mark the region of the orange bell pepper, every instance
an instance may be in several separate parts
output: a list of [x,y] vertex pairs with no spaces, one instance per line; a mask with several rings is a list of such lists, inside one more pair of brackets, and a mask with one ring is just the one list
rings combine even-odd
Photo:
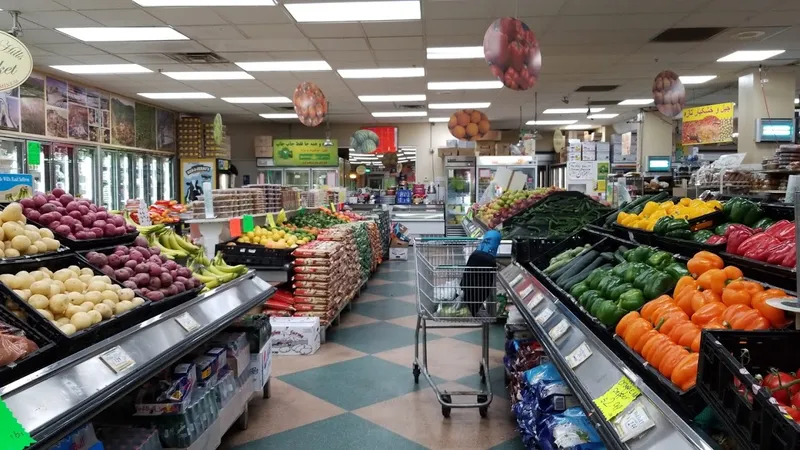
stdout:
[[641,317],[639,313],[635,311],[632,311],[624,316],[618,323],[615,329],[615,333],[622,338],[627,327],[635,320]]
[[722,295],[722,301],[727,307],[736,304],[741,304],[749,306],[751,305],[751,298],[752,294],[748,291],[744,285],[744,281],[737,280],[730,283],[724,288]]
[[674,343],[679,344],[684,334],[693,330],[697,330],[698,326],[688,321],[675,327],[668,335]]
[[706,251],[702,251],[695,254],[687,263],[687,268],[692,275],[698,277],[710,270],[715,269],[722,269],[724,266],[722,259],[716,254]]
[[722,314],[722,321],[725,326],[731,326],[736,316],[737,315],[752,309],[748,306],[743,304],[733,304],[735,305],[728,306]]
[[668,378],[670,378],[675,368],[683,357],[687,356],[689,353],[686,349],[680,346],[675,346],[669,350],[659,364],[658,369],[661,374]]
[[690,348],[692,352],[699,352],[700,350],[701,341],[702,337],[702,332],[701,332],[696,335],[694,339],[690,345]]
[[721,296],[717,294],[710,290],[700,291],[700,295],[693,295],[691,301],[692,309],[696,312],[703,306],[709,303],[717,302],[721,302]]
[[754,281],[744,280],[735,280],[728,284],[729,287],[731,283],[741,287],[752,295],[759,293],[764,291],[764,287],[759,283]]
[[624,339],[626,343],[629,347],[633,349],[636,345],[639,339],[648,331],[653,329],[652,325],[644,319],[635,319],[627,328],[624,335]]
[[773,307],[767,304],[767,300],[773,298],[782,298],[787,297],[786,293],[782,290],[772,288],[753,295],[751,301],[751,306],[758,311],[769,321],[771,326],[775,328],[784,328],[792,322],[786,316],[783,310]]
[[664,345],[671,342],[667,336],[659,333],[659,335],[652,338],[644,345],[640,354],[644,359],[652,364],[651,359],[652,361],[653,353],[658,349],[664,347]]
[[710,269],[701,274],[697,279],[697,282],[700,287],[705,290],[711,290],[721,296],[727,280],[727,277],[722,269]]
[[678,346],[668,339],[666,345],[661,345],[653,351],[651,353],[651,357],[649,361],[654,368],[658,369],[661,362],[665,357],[669,353],[680,347]]
[[693,327],[687,330],[680,336],[679,336],[677,344],[683,346],[681,347],[690,348],[691,344],[697,336],[701,334],[701,329],[692,323]]
[[[677,304],[690,318],[695,310],[692,304],[699,303],[702,307],[702,293],[699,291],[686,289],[678,295],[676,297]],[[698,300],[694,300],[695,296],[700,298]]]
[[690,319],[687,314],[676,305],[670,304],[660,309],[655,313],[653,317],[654,321],[653,324],[654,326],[663,324],[667,319],[671,317],[676,315],[686,320]]
[[694,278],[690,276],[682,276],[678,281],[674,289],[673,294],[676,299],[685,290],[683,289],[688,289],[697,290],[697,284]]
[[641,310],[641,317],[642,317],[652,323],[651,317],[654,311],[660,306],[666,303],[675,303],[671,296],[663,295],[645,304]]
[[683,391],[687,390],[695,384],[697,376],[699,357],[699,353],[692,353],[683,357],[673,369],[671,377],[671,381]]
[[731,323],[732,329],[755,330],[769,329],[769,322],[757,311],[753,309],[749,309],[749,310],[736,314]]
[[744,276],[742,272],[738,267],[732,266],[727,266],[723,268],[723,270],[729,280],[736,280],[742,278]]
[[721,316],[718,316],[713,319],[705,324],[706,325],[702,325],[702,329],[728,329],[724,324],[722,320]]
[[643,335],[641,337],[637,342],[634,348],[633,348],[636,353],[641,354],[646,343],[660,334],[656,329],[650,329]]
[[675,327],[683,323],[687,323],[687,319],[678,314],[672,314],[665,318],[663,322],[658,326],[656,328],[660,333],[668,335]]
[[726,310],[726,306],[720,302],[710,302],[699,309],[692,315],[692,323],[702,327],[714,319],[720,317]]

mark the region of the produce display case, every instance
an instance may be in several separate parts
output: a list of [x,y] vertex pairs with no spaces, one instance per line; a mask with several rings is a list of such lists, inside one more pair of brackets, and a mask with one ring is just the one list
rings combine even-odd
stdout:
[[446,231],[445,218],[445,207],[442,205],[393,205],[391,208],[391,221],[405,225],[408,229],[407,235],[411,238],[418,237],[425,235],[444,235]]
[[460,234],[462,230],[461,222],[472,205],[475,201],[474,194],[475,190],[474,186],[476,178],[475,175],[475,157],[445,157],[445,164],[446,181],[445,192],[445,226]]
[[24,142],[22,141],[4,138],[0,138],[0,174],[11,174],[22,173],[22,153]]

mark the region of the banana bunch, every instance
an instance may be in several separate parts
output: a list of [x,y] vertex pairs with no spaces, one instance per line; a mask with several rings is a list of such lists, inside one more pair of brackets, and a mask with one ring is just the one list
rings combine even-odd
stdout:
[[164,255],[171,259],[184,258],[202,253],[202,248],[190,242],[188,238],[179,235],[171,228],[167,227],[159,233],[149,235],[148,239],[152,246],[159,248]]
[[209,260],[205,255],[203,251],[191,258],[188,267],[192,271],[195,278],[201,281],[206,285],[204,290],[215,288],[236,278],[245,274],[248,270],[245,265],[229,266],[223,259],[221,253],[217,253],[213,260]]
[[157,235],[167,228],[165,224],[156,224],[148,226],[144,226],[140,225],[133,220],[130,216],[129,211],[125,210],[122,214],[126,223],[135,227],[140,234],[148,238],[149,241],[150,236]]

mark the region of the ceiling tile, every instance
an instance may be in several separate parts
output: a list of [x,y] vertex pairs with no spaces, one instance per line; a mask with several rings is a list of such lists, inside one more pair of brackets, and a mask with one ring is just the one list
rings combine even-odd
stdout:
[[224,25],[228,23],[211,8],[193,7],[189,7],[171,8],[165,7],[163,8],[148,8],[148,12],[154,16],[170,25],[176,26],[185,25]]
[[[655,30],[659,33],[664,29],[674,26],[686,26],[680,21],[687,15],[680,13],[670,14],[666,13],[664,14],[630,14],[621,16],[613,15],[590,15],[560,16],[552,20],[551,27],[560,30],[590,32],[597,31],[642,29]],[[624,22],[625,26],[621,26],[621,22]]]
[[365,33],[360,23],[316,23],[314,24],[298,24],[297,26],[307,38],[359,38],[364,37]]
[[247,37],[255,39],[273,38],[288,39],[305,39],[305,37],[298,28],[298,27],[292,24],[275,24],[267,26],[259,25],[239,25],[238,29],[242,31]]
[[462,19],[451,19],[431,20],[425,20],[425,32],[427,36],[442,36],[469,35],[482,40],[486,30],[493,21],[489,19],[470,19],[466,20]]
[[423,10],[425,19],[485,19],[495,17],[494,12],[495,7],[492,1],[459,0],[448,0],[446,1],[430,1],[425,3]]
[[35,29],[31,30],[24,30],[24,33],[21,39],[23,43],[36,45],[41,44],[73,43],[80,42],[57,31],[45,29]]
[[292,22],[288,15],[283,8],[275,6],[261,6],[257,7],[228,7],[208,8],[213,10],[218,14],[230,22],[237,25],[246,24],[267,24],[290,23]]
[[[643,13],[677,13],[682,12],[686,13],[694,11],[698,5],[696,0],[673,0],[666,2],[661,2],[634,0],[568,0],[563,7],[558,11],[559,15],[619,15]],[[751,0],[730,0],[731,1],[741,1],[754,3]],[[728,3],[729,0],[719,0]]]
[[344,38],[340,39],[312,39],[313,44],[321,51],[330,50],[339,50],[343,51],[360,50],[368,50],[369,48],[365,39],[361,38]]
[[4,0],[0,6],[6,11],[16,10],[24,13],[42,11],[62,11],[67,9],[66,7],[52,0]]
[[649,30],[624,30],[594,31],[590,33],[577,33],[552,27],[540,40],[542,45],[543,53],[547,52],[547,45],[611,45],[634,44],[645,45],[657,33]]
[[756,27],[761,26],[788,26],[796,24],[798,20],[796,16],[788,14],[784,11],[762,11],[753,15],[744,25]]
[[314,50],[314,46],[306,39],[241,39],[237,40],[202,40],[203,44],[214,51],[225,52],[234,52],[273,51]]
[[269,52],[270,59],[277,61],[314,61],[323,59],[319,53],[315,51],[289,51],[285,52]]
[[375,50],[374,53],[376,59],[381,66],[385,66],[385,63],[397,62],[395,63],[406,66],[413,65],[423,66],[425,63],[425,54],[423,50]]
[[423,28],[422,21],[411,21],[407,22],[391,22],[373,23],[367,22],[361,23],[361,25],[369,37],[413,36],[419,36],[423,34]]
[[758,12],[767,9],[771,4],[790,3],[792,2],[784,2],[781,0],[766,0],[762,1],[744,0],[711,0],[706,6],[707,9],[713,11],[725,12],[736,11],[749,11]]
[[711,11],[692,14],[681,20],[678,26],[683,27],[735,27],[745,25],[749,19],[757,15],[753,12],[709,12]]
[[372,54],[370,51],[322,51],[323,56],[332,68],[337,69],[369,68],[373,68],[377,67],[376,63]]
[[127,54],[123,55],[124,59],[132,63],[139,64],[175,64],[176,62],[167,56],[162,54],[154,53],[150,54]]
[[207,39],[246,39],[246,36],[239,32],[236,27],[229,25],[210,25],[206,26],[186,26],[176,27],[177,31],[192,39],[198,40]]
[[34,58],[36,58],[40,56],[49,56],[53,55],[53,53],[42,49],[38,47],[28,45],[27,47],[29,51]]
[[[67,8],[77,10],[85,10],[90,11],[98,8],[98,0],[57,0],[57,2]],[[129,0],[102,0],[102,9],[128,9],[132,7],[132,2]]]
[[36,67],[41,67],[53,65],[64,65],[79,64],[79,62],[73,59],[66,57],[58,55],[54,55],[52,56],[44,56],[37,58],[36,63]]
[[71,11],[47,11],[45,12],[31,12],[24,15],[25,19],[47,28],[66,27],[85,27],[100,26],[100,24],[79,13]]
[[125,64],[129,62],[117,56],[106,54],[102,54],[100,55],[81,55],[71,56],[71,58],[83,64]]
[[72,43],[68,44],[43,44],[38,46],[47,51],[64,56],[91,55],[105,54],[107,52],[92,46],[80,43]]
[[421,51],[425,49],[422,37],[393,37],[371,38],[369,40],[370,47],[376,50],[403,50],[416,49]]
[[153,42],[128,42],[106,43],[94,43],[94,46],[103,50],[109,53],[118,55],[132,53],[136,54],[149,53],[175,53],[204,52],[208,51],[205,47],[194,41],[157,41]]
[[[82,14],[106,26],[163,26],[166,24],[142,9],[96,9],[98,10],[90,10],[82,11]],[[104,8],[108,5],[103,4]]]

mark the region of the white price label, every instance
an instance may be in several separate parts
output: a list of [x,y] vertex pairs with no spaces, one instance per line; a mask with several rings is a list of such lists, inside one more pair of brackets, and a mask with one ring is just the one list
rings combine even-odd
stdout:
[[115,373],[119,373],[135,365],[135,361],[123,350],[118,346],[113,348],[100,355],[100,359],[104,361]]
[[549,331],[549,335],[551,339],[555,342],[560,338],[569,330],[570,326],[566,319],[563,319]]
[[201,326],[187,311],[174,319],[178,322],[186,331],[190,333],[197,329],[201,327]]
[[141,199],[137,199],[138,201],[137,213],[140,226],[148,226],[153,225],[149,216],[149,211],[145,202]]
[[523,300],[532,292],[534,288],[533,284],[530,284],[524,289],[519,293],[519,297],[522,301]]
[[541,325],[545,323],[553,316],[554,312],[549,308],[547,308],[535,317],[535,321]]
[[645,408],[641,405],[637,404],[628,411],[621,414],[613,421],[616,430],[623,443],[640,435],[656,425],[647,414]]
[[532,310],[541,303],[544,298],[544,294],[541,292],[537,292],[530,301],[527,306],[529,310]]
[[516,286],[517,284],[523,280],[523,274],[520,274],[512,280],[510,284],[510,285],[512,288]]
[[574,350],[566,356],[566,360],[570,368],[574,369],[590,357],[592,354],[591,350],[585,341]]

